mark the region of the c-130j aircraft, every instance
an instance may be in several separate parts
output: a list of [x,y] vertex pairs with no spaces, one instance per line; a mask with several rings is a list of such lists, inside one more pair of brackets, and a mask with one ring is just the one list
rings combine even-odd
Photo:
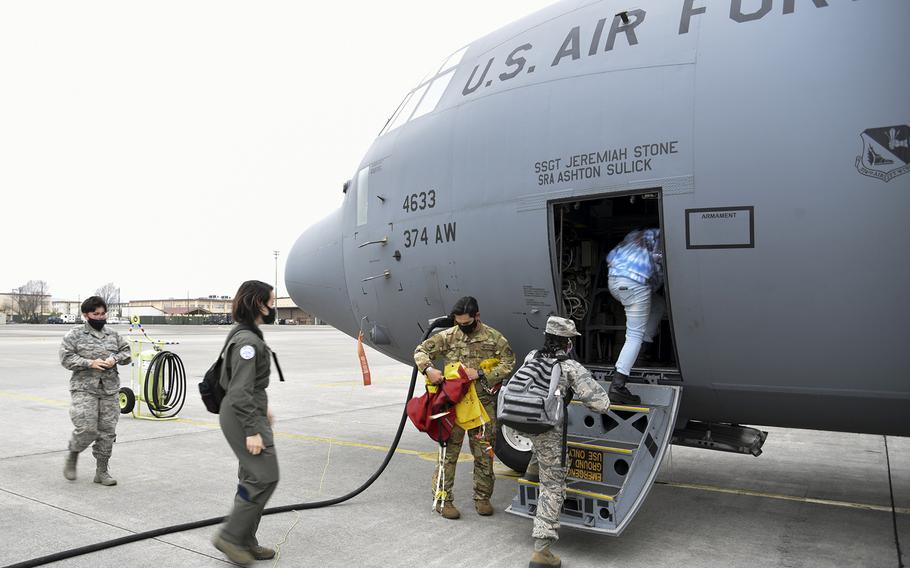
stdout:
[[[897,435],[910,435],[910,373],[903,358],[910,320],[908,247],[910,204],[910,77],[904,55],[910,4],[903,0],[640,0],[636,2],[566,0],[519,20],[456,52],[405,96],[346,185],[343,206],[299,237],[287,262],[286,286],[298,305],[353,337],[362,329],[373,348],[407,363],[431,319],[447,312],[459,296],[477,296],[483,320],[503,332],[519,356],[540,345],[545,321],[551,313],[573,318],[581,332],[575,354],[599,379],[609,381],[625,328],[622,308],[606,290],[605,254],[632,228],[659,227],[663,235],[668,313],[657,339],[656,360],[634,367],[632,390],[643,397],[642,407],[616,407],[601,417],[573,404],[569,416],[570,481],[562,522],[584,529],[618,536],[644,501],[669,443],[759,455],[767,434],[744,424]],[[497,455],[509,466],[523,472],[531,447],[523,437],[505,428],[497,438]],[[536,483],[522,479],[509,512],[530,517],[536,506]]]

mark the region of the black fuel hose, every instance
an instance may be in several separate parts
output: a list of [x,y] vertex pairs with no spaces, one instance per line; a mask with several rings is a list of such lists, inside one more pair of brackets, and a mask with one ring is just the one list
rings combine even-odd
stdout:
[[181,359],[174,353],[167,351],[160,351],[152,358],[147,368],[144,383],[144,398],[151,413],[157,418],[170,418],[176,416],[184,406],[186,391],[186,375],[184,366]]
[[[216,517],[208,519],[169,526],[133,534],[119,538],[84,546],[5,566],[4,568],[31,568],[127,544],[175,533],[202,528],[222,523],[226,517]],[[401,438],[407,419],[406,408],[402,415],[395,437],[382,463],[366,482],[354,490],[342,496],[321,501],[300,503],[264,509],[263,515],[268,515],[301,510],[321,508],[338,504],[348,500],[360,494],[379,478],[393,457]],[[426,340],[433,331],[440,327],[449,327],[453,325],[451,318],[445,317],[433,321],[422,338]],[[418,369],[414,365],[406,401],[413,397],[418,373]]]

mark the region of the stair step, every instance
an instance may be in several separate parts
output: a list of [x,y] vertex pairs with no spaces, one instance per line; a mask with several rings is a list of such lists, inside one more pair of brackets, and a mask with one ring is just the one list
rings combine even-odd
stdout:
[[[609,501],[613,501],[615,495],[619,492],[619,488],[615,488],[611,486],[599,486],[603,489],[616,489],[612,494],[588,490],[587,487],[583,489],[577,489],[571,481],[566,488],[566,493],[599,499]],[[517,481],[520,484],[537,487],[539,488],[540,484],[539,482],[530,481],[520,477]]]
[[[567,501],[559,515],[562,525],[613,536],[619,536],[637,513],[652,487],[672,437],[680,401],[681,387],[674,385],[636,384],[629,383],[630,390],[642,398],[643,405],[614,405],[604,416],[579,405],[573,405],[568,409],[567,434]],[[516,495],[506,512],[520,516],[533,517],[539,502],[539,484],[520,478]]]
[[637,447],[637,445],[616,441],[570,435],[567,439],[568,446],[605,452],[629,455],[633,454]]
[[[651,412],[650,408],[646,406],[639,406],[619,405],[611,404],[608,410],[616,410],[632,412],[636,412],[640,413],[647,414]],[[574,400],[569,404],[578,405],[583,405],[583,403]]]
[[618,494],[621,488],[615,486],[599,484],[583,481],[569,481],[567,484],[567,491],[571,490],[576,494],[601,499],[608,497],[612,501],[618,498]]

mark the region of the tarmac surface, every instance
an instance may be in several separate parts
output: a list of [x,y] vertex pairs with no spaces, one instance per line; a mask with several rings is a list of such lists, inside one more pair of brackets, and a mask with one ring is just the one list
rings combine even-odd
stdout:
[[[579,567],[895,567],[899,565],[888,471],[890,461],[898,538],[907,564],[910,545],[910,438],[766,428],[770,433],[760,458],[673,446],[645,506],[619,539],[566,529],[554,549],[566,568]],[[236,461],[220,433],[216,416],[205,412],[195,386],[215,358],[227,332],[227,327],[161,326],[147,329],[151,336],[180,343],[170,348],[182,358],[187,369],[187,402],[177,421],[145,421],[122,415],[110,468],[120,484],[109,488],[92,483],[94,461],[89,449],[80,456],[78,480],[70,483],[61,476],[70,431],[68,373],[58,364],[57,349],[69,325],[0,325],[0,566],[142,531],[227,514],[236,488]],[[258,535],[262,545],[281,544],[279,558],[258,566],[526,567],[532,546],[530,521],[503,513],[515,492],[514,473],[498,463],[493,517],[480,517],[472,510],[470,461],[459,465],[455,499],[463,517],[450,522],[431,512],[431,481],[436,445],[408,423],[397,454],[382,477],[359,497],[334,507],[264,517]],[[400,419],[411,368],[368,349],[373,386],[363,387],[354,339],[328,327],[277,326],[266,330],[266,341],[278,352],[287,382],[273,381],[268,391],[276,418],[276,443],[282,478],[269,506],[319,500],[347,493],[369,477],[382,460]],[[216,526],[136,543],[60,562],[55,566],[213,567],[230,565],[210,543]],[[121,367],[122,384],[129,385],[129,367]]]

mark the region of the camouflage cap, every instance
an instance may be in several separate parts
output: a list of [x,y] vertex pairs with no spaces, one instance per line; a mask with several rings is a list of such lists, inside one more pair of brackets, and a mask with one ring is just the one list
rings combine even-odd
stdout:
[[554,316],[550,316],[547,321],[545,332],[549,334],[565,337],[579,336],[581,334],[577,332],[574,322],[570,319]]

